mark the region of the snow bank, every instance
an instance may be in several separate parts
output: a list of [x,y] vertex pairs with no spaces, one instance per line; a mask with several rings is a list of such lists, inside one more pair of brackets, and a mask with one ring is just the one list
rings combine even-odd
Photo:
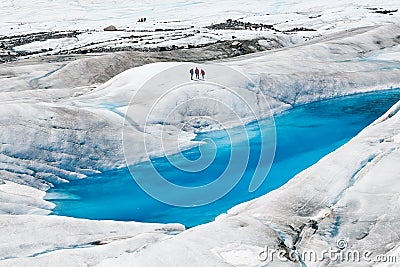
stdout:
[[[399,62],[394,58],[384,60],[385,55],[392,55],[394,51],[399,51],[400,39],[398,35],[400,24],[391,24],[377,27],[367,27],[344,31],[330,35],[296,46],[284,48],[277,51],[253,54],[242,56],[225,63],[233,67],[246,72],[255,82],[265,94],[285,103],[295,105],[329,97],[334,97],[351,93],[362,92],[387,88],[399,88]],[[382,60],[375,60],[375,57],[382,57]]]
[[39,266],[47,266],[52,265],[63,266],[94,265],[102,260],[111,257],[116,253],[133,252],[143,249],[149,244],[170,238],[184,230],[184,226],[177,224],[158,224],[127,222],[101,221],[93,221],[54,216],[17,216],[5,215],[0,217],[0,223],[3,233],[0,237],[0,266],[26,266],[32,264]]
[[46,215],[50,213],[52,208],[54,208],[54,204],[43,200],[45,192],[34,188],[30,186],[26,186],[6,181],[5,180],[4,184],[0,184],[0,214],[5,215],[3,214],[23,215],[27,214]]

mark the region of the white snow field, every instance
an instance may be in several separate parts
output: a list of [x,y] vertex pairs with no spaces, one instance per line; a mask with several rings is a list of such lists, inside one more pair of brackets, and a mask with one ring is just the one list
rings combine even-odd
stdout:
[[[191,139],[196,132],[217,129],[221,126],[202,120],[207,116],[215,118],[229,128],[239,123],[219,105],[201,107],[185,102],[193,98],[206,96],[223,100],[245,121],[264,117],[297,104],[348,94],[400,87],[400,23],[397,1],[365,1],[356,4],[349,0],[335,1],[155,1],[4,1],[0,2],[2,41],[11,36],[48,31],[86,31],[75,36],[23,44],[13,50],[39,51],[23,60],[0,64],[0,241],[0,266],[263,266],[298,266],[299,262],[259,261],[260,252],[267,247],[273,249],[280,247],[299,254],[312,249],[320,255],[324,249],[335,248],[337,241],[344,238],[350,250],[373,251],[373,255],[400,255],[399,199],[400,103],[345,145],[295,177],[286,185],[264,196],[233,208],[214,222],[187,230],[180,224],[161,225],[131,222],[93,221],[47,215],[55,205],[44,200],[45,191],[55,184],[83,178],[90,174],[125,167],[122,139],[122,130],[130,148],[127,156],[132,164],[147,159],[146,152],[140,149],[144,134],[151,145],[148,154],[160,154],[159,138],[161,131],[169,137],[163,140],[167,154],[194,144]],[[277,38],[284,44],[282,48],[208,63],[155,63],[129,69],[136,58],[127,52],[83,56],[76,60],[61,60],[56,53],[94,44],[103,47],[127,46],[137,35],[148,35],[149,44],[144,40],[131,45],[141,47],[150,46],[209,43],[231,39],[233,34],[238,40],[260,38],[260,44],[267,45],[269,38]],[[206,82],[187,86],[185,91],[165,96],[145,128],[145,110],[153,106],[172,83],[189,82],[188,69],[193,66],[205,67],[207,71]],[[275,30],[257,31],[227,29],[217,30],[204,27],[233,18],[245,22],[272,24]],[[147,80],[160,72],[168,74],[152,80],[152,90],[140,95],[140,89]],[[323,263],[302,259],[307,266],[328,266],[330,258],[326,257]],[[210,83],[223,83],[234,91],[219,91]],[[104,83],[98,82],[103,76],[128,69]],[[104,32],[103,27],[114,25],[122,31]],[[134,112],[125,123],[130,127],[123,127],[126,110]],[[252,104],[254,115],[242,103],[243,99]],[[288,31],[299,26],[317,31]],[[244,75],[226,75],[226,67]],[[348,262],[332,262],[332,266],[349,266]],[[169,109],[179,107],[174,116],[169,116]],[[155,31],[172,27],[174,33]],[[361,262],[360,266],[379,264],[378,262]],[[136,22],[141,17],[147,17],[147,23]],[[131,96],[141,96],[130,105]],[[270,109],[259,100],[267,99]],[[251,87],[246,76],[255,82]]]
[[[45,0],[23,1],[2,0],[0,7],[3,21],[0,34],[6,37],[19,36],[29,33],[55,32],[60,35],[44,40],[39,40],[25,44],[16,45],[12,50],[34,52],[39,54],[54,54],[79,49],[134,47],[139,48],[148,47],[197,45],[217,42],[222,40],[259,38],[273,40],[284,45],[301,42],[328,34],[353,28],[377,25],[398,21],[399,12],[395,12],[399,3],[395,0],[380,1],[368,0],[357,3],[348,0],[332,1],[309,0],[305,1],[283,0],[260,1],[228,0],[214,1],[210,0],[198,1],[187,1],[183,0],[169,1],[152,0],[142,1],[125,0],[117,1],[80,0],[74,1],[51,1]],[[263,30],[255,29],[243,29],[237,30],[229,28],[211,29],[208,26],[226,21],[228,19],[274,26]],[[119,31],[102,31],[108,25],[114,25]],[[61,35],[72,31],[79,31],[71,36]],[[137,22],[141,18],[147,18],[146,22]],[[263,45],[270,46],[268,42],[264,41]],[[394,11],[385,14],[379,12]]]

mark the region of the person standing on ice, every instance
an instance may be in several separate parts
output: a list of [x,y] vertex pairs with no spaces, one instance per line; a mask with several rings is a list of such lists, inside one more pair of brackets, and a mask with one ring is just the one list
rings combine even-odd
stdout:
[[201,73],[200,71],[203,81],[205,76],[205,71],[202,69],[201,68]]
[[195,71],[196,77],[196,79],[200,79],[200,72],[198,68],[196,67]]
[[191,80],[193,80],[193,77],[194,71],[192,67],[189,72],[190,72]]

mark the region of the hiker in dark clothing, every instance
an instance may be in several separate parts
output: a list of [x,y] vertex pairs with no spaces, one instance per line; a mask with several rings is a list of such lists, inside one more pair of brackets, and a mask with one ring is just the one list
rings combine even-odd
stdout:
[[192,67],[189,72],[190,72],[191,80],[193,80],[193,77],[194,71]]
[[202,78],[204,81],[205,73],[205,72],[202,68],[201,71]]
[[200,72],[198,68],[196,67],[195,71],[196,77],[196,79],[200,79]]

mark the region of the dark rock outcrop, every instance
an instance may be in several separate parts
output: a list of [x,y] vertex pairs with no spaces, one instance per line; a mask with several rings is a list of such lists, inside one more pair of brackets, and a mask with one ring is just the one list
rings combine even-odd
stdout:
[[105,31],[117,31],[118,29],[113,25],[111,25],[103,29]]

